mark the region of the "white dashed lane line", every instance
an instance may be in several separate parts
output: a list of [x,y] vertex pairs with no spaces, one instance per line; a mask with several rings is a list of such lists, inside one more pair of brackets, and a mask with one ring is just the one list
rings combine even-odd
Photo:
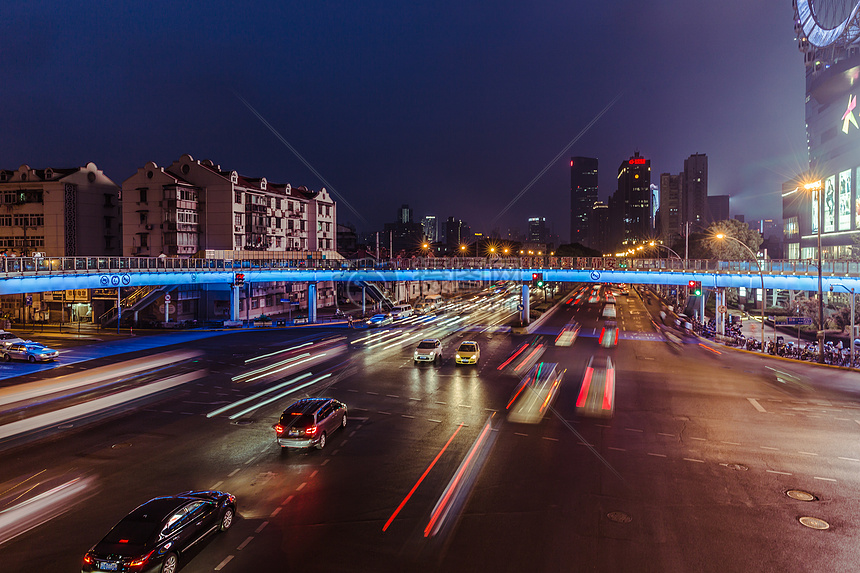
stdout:
[[250,543],[254,538],[253,536],[250,536],[244,540],[236,549],[240,551]]
[[758,446],[762,449],[765,449],[775,451],[779,451],[779,448],[766,446]]
[[844,457],[838,457],[838,459],[845,460],[845,461],[860,462],[860,459]]
[[256,534],[258,534],[262,532],[264,528],[268,525],[269,522],[268,521],[264,521],[255,531]]
[[649,452],[646,454],[650,456],[666,458],[668,456],[664,454],[662,454]]
[[766,470],[767,473],[771,473],[781,475],[785,475],[790,476],[794,474],[792,474],[788,472],[784,472],[773,470]]
[[235,468],[229,475],[228,473],[228,478],[230,478],[234,476],[240,471],[241,471],[241,468]]
[[232,560],[234,556],[232,555],[228,555],[225,559],[214,568],[215,571],[220,571],[225,566]]
[[326,458],[321,464],[321,467],[326,465],[330,462],[330,458]]
[[822,481],[835,482],[838,480],[831,478],[827,478],[823,477],[813,476],[813,479]]
[[514,435],[516,435],[526,437],[528,436],[528,434],[520,433],[514,433]]
[[818,454],[816,453],[801,451],[796,452],[799,454],[813,456],[818,456]]
[[682,458],[686,461],[688,461],[698,463],[705,463],[705,461],[703,460],[691,458]]
[[747,398],[747,399],[756,410],[762,413],[766,413],[767,411],[756,399],[752,398]]

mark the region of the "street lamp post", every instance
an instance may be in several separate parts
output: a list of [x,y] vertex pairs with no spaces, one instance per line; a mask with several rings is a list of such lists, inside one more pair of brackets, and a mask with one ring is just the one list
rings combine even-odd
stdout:
[[[649,244],[649,246],[654,247],[661,247],[668,250],[671,253],[680,261],[682,260],[678,253],[669,247],[661,244],[656,243],[652,241]],[[674,285],[676,286],[675,293],[675,312],[677,312],[679,302],[678,285]]]
[[855,303],[856,297],[854,288],[850,288],[838,283],[831,283],[830,291],[832,291],[834,286],[838,286],[844,289],[851,294],[851,302],[850,306],[851,318],[850,334],[849,338],[850,350],[850,368],[854,368],[854,359],[855,355],[854,342],[855,316]]
[[[818,282],[819,328],[822,334],[818,338],[819,353],[818,362],[824,364],[824,338],[823,334],[824,328],[824,311],[822,281],[822,256],[821,233],[823,222],[823,197],[821,180],[804,184],[804,189],[813,191],[817,195],[818,205],[817,240]],[[852,351],[853,349],[853,338],[852,340]]]
[[764,335],[765,321],[765,316],[766,292],[764,284],[764,279],[763,270],[757,256],[748,245],[736,238],[719,232],[716,236],[717,239],[730,239],[736,242],[745,248],[756,264],[760,274],[762,294],[761,311],[761,351],[765,352],[765,339]]

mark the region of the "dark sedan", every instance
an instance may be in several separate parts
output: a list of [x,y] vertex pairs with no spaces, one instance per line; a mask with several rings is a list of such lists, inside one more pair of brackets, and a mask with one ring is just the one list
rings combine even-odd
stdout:
[[327,436],[339,428],[345,428],[347,423],[347,406],[339,401],[329,398],[307,398],[296,401],[284,411],[278,423],[273,426],[278,443],[285,452],[287,448],[298,449],[308,449],[312,447],[323,449],[327,441]]
[[122,520],[97,544],[84,556],[82,572],[102,571],[175,573],[179,568],[179,561],[185,552],[212,533],[229,529],[234,520],[236,511],[236,497],[228,493],[217,491],[184,492],[174,496],[155,498],[138,507]]

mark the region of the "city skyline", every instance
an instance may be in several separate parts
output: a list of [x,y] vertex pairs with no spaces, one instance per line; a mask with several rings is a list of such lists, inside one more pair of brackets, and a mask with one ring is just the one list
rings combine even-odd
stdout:
[[[803,64],[790,30],[791,6],[752,7],[739,1],[715,6],[666,5],[657,10],[631,3],[576,9],[549,4],[500,8],[490,20],[469,7],[443,3],[431,14],[417,7],[369,13],[360,7],[265,7],[251,4],[241,15],[224,4],[207,4],[207,10],[154,3],[130,13],[120,6],[104,6],[98,20],[58,3],[30,5],[3,25],[8,48],[3,59],[6,138],[0,143],[2,166],[74,166],[93,161],[116,181],[151,160],[162,167],[184,153],[295,186],[326,187],[351,203],[359,214],[342,209],[340,219],[364,230],[379,228],[391,217],[373,205],[409,201],[417,213],[467,218],[476,229],[504,228],[521,218],[509,212],[493,225],[502,208],[536,178],[534,185],[514,206],[535,215],[568,211],[569,188],[568,157],[582,154],[615,166],[635,149],[651,159],[656,173],[673,170],[679,161],[697,150],[710,156],[712,193],[731,195],[733,210],[754,219],[779,215],[781,184],[805,168]],[[620,99],[555,162],[550,161],[620,93]],[[602,172],[599,197],[603,202],[615,191],[612,170]],[[309,169],[242,102],[247,101],[306,161]],[[594,24],[578,34],[569,34],[570,26],[584,19]],[[568,220],[554,221],[559,235],[569,237]],[[63,44],[60,32],[72,31],[79,41]],[[465,194],[475,199],[461,213],[458,202]],[[734,37],[726,39],[724,26],[737,25]],[[518,34],[507,33],[514,23],[521,27]]]

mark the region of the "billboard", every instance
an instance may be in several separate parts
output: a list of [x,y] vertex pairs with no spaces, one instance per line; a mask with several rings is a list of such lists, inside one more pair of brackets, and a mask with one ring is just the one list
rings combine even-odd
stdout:
[[838,227],[840,231],[850,230],[851,226],[851,207],[852,203],[851,192],[851,169],[839,172],[838,207]]
[[825,180],[824,197],[824,219],[823,232],[827,233],[835,231],[836,213],[836,195],[835,190],[836,180],[835,176],[830,176]]

